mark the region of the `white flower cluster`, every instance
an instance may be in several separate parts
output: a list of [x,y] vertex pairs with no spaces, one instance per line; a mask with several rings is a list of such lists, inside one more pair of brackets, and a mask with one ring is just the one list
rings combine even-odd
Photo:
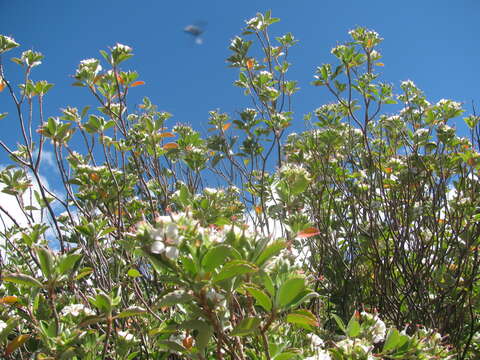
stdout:
[[70,315],[74,317],[77,317],[82,314],[89,316],[91,315],[95,315],[95,312],[82,304],[72,304],[66,306],[62,309],[61,314],[64,316]]
[[421,138],[428,135],[428,134],[430,130],[427,128],[420,128],[415,131],[414,136],[416,138]]
[[1,320],[0,321],[0,332],[1,332],[7,327],[7,323]]
[[156,220],[159,227],[152,230],[151,235],[153,242],[150,248],[150,251],[155,254],[165,254],[166,257],[172,260],[177,259],[179,255],[179,251],[178,247],[177,247],[182,239],[178,232],[178,226],[170,216],[160,216],[156,218]]
[[370,314],[366,312],[361,312],[361,316],[369,321],[373,322],[373,325],[371,329],[372,331],[372,337],[373,343],[377,343],[382,341],[385,339],[386,331],[386,326],[384,322],[375,314],[375,315]]
[[132,50],[132,48],[126,45],[125,45],[118,43],[113,47],[113,51],[119,52],[122,53],[130,53]]
[[102,70],[102,66],[100,65],[99,60],[94,58],[90,58],[90,59],[81,60],[76,73],[77,76],[82,74],[83,73],[88,73],[94,76],[95,76]]
[[446,99],[440,99],[436,104],[436,106],[443,107],[448,105],[451,109],[456,110],[462,110],[462,108],[461,103]]
[[416,88],[416,86],[412,80],[405,80],[407,81],[403,81],[401,82],[401,86],[402,88],[406,87],[409,87]]

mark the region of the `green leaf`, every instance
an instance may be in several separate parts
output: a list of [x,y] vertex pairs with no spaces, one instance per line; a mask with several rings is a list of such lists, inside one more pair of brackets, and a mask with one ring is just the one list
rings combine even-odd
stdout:
[[42,247],[36,247],[35,251],[39,260],[40,266],[43,274],[46,278],[50,280],[52,277],[53,270],[54,264],[54,259],[52,253],[48,250]]
[[183,353],[187,350],[184,347],[173,341],[164,340],[161,340],[157,341],[158,344],[163,345],[167,348],[174,351],[182,353]]
[[93,305],[99,310],[104,313],[110,313],[112,309],[112,302],[111,298],[107,295],[103,293],[100,293],[96,295],[95,299],[91,298],[89,298],[90,303]]
[[361,329],[360,324],[356,317],[357,317],[356,313],[354,313],[354,314],[351,318],[348,324],[347,323],[346,334],[347,336],[353,338],[357,337],[360,333]]
[[76,354],[76,350],[75,347],[71,346],[72,347],[68,347],[66,350],[62,351],[62,352],[58,358],[60,360],[67,360],[74,359]]
[[407,343],[410,338],[406,335],[401,334],[397,329],[393,328],[389,330],[383,347],[382,352],[387,352],[396,349],[400,348]]
[[275,294],[275,288],[272,280],[270,276],[265,272],[261,274],[263,284],[265,288],[271,296],[274,296]]
[[213,279],[214,282],[218,282],[224,280],[240,275],[248,273],[252,273],[258,271],[258,268],[253,264],[247,261],[243,260],[233,260],[223,266],[219,273],[214,276]]
[[318,327],[319,325],[316,316],[309,311],[305,309],[301,309],[293,312],[287,315],[287,322],[297,324]]
[[69,254],[64,256],[59,260],[57,268],[60,274],[65,274],[73,269],[77,263],[82,257],[83,255],[73,253],[75,254]]
[[231,330],[230,336],[245,336],[250,335],[255,333],[260,325],[261,319],[256,317],[250,317],[243,319],[237,326],[236,325],[232,331]]
[[136,269],[132,268],[128,270],[127,275],[133,278],[136,278],[141,276],[141,273]]
[[224,244],[219,245],[215,246],[207,251],[202,260],[201,264],[206,272],[210,272],[224,263],[225,259],[231,254],[231,246]]
[[107,320],[108,319],[104,316],[99,316],[93,315],[95,316],[88,316],[77,326],[82,327],[86,327],[90,325],[95,324],[99,322],[103,322]]
[[75,278],[77,280],[79,280],[86,276],[87,276],[93,272],[93,268],[89,267],[84,267],[84,268],[80,270],[78,274]]
[[245,290],[249,293],[255,298],[257,306],[258,305],[259,305],[269,312],[272,308],[272,302],[269,296],[262,291],[254,287],[248,286],[244,286]]
[[28,275],[22,274],[16,273],[18,274],[10,274],[6,276],[3,277],[3,281],[11,282],[17,284],[26,286],[31,287],[41,287],[43,286],[41,282],[34,278]]
[[202,350],[206,348],[210,339],[213,334],[213,329],[207,322],[199,320],[189,320],[182,323],[181,327],[185,329],[192,329],[197,330],[196,341],[195,345],[198,349]]
[[272,358],[275,360],[287,360],[297,358],[299,354],[298,353],[288,352],[283,352]]
[[270,259],[274,256],[278,255],[287,245],[285,241],[276,241],[266,247],[255,262],[258,266],[261,266]]
[[276,303],[281,307],[286,307],[296,299],[305,289],[305,279],[300,277],[293,277],[284,282],[279,289],[277,294]]
[[182,291],[175,291],[170,293],[169,293],[162,297],[157,303],[157,307],[173,306],[173,305],[189,303],[190,302],[194,299],[192,295],[190,295]]
[[140,307],[131,307],[122,311],[114,317],[117,318],[125,318],[135,316],[141,316],[146,314],[147,312],[146,310]]
[[335,314],[331,314],[333,318],[341,330],[345,333],[347,332],[346,327],[344,323],[341,318],[337,315]]
[[392,328],[394,329],[390,329],[388,333],[383,347],[382,352],[384,352],[395,349],[397,346],[400,340],[400,334],[397,329]]

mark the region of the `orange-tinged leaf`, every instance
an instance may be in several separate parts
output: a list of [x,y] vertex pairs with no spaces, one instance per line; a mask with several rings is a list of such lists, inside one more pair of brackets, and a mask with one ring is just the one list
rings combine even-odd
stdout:
[[381,62],[377,62],[376,65],[376,66],[380,66],[383,67],[384,65],[385,64]]
[[225,123],[227,124],[223,125],[222,129],[224,130],[222,131],[227,131],[231,125],[231,123]]
[[100,176],[99,174],[95,172],[96,173],[91,173],[89,176],[92,181],[97,182],[100,180]]
[[184,338],[182,342],[184,347],[187,349],[190,349],[193,345],[193,337],[188,336]]
[[259,214],[263,211],[262,210],[261,206],[256,206],[255,208],[255,212],[258,214]]
[[392,173],[393,169],[390,167],[386,167],[385,170],[386,173],[388,174]]
[[167,132],[159,134],[161,136],[159,137],[167,138],[171,138],[176,136],[176,135],[170,132]]
[[24,344],[28,339],[31,336],[27,334],[22,334],[18,336],[7,345],[5,353],[5,356],[9,356],[11,354],[18,348]]
[[313,227],[311,227],[299,232],[297,235],[298,238],[307,238],[320,234],[320,232],[317,228]]
[[97,83],[98,81],[104,77],[104,75],[100,74],[98,75],[94,78],[93,83]]
[[372,39],[368,39],[367,42],[366,46],[369,48],[371,48],[373,45],[373,41]]
[[252,70],[254,66],[254,60],[252,59],[248,59],[246,63],[247,65],[248,70]]
[[124,84],[124,82],[120,75],[117,75],[117,79],[119,83]]
[[18,302],[18,298],[15,296],[6,296],[0,299],[0,304],[13,304],[17,302]]
[[162,147],[166,150],[174,149],[178,149],[178,147],[179,147],[177,143],[171,142],[172,143],[167,143]]
[[0,79],[0,91],[1,93],[4,89],[6,85],[6,83],[2,80],[4,79]]
[[134,87],[142,85],[146,84],[145,83],[144,81],[137,81],[133,82],[130,86],[130,87]]

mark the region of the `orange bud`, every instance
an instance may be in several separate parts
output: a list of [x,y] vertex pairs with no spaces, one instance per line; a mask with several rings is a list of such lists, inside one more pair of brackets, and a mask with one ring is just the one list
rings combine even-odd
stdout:
[[254,66],[254,60],[252,59],[248,59],[247,62],[247,68],[248,70],[252,70]]

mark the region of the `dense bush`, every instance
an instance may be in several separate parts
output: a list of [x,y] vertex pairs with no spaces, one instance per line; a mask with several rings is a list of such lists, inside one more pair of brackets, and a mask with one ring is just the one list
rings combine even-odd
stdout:
[[[43,118],[43,99],[53,84],[31,80],[31,71],[44,59],[40,53],[28,50],[12,60],[24,68],[25,79],[18,93],[0,65],[0,89],[4,98],[9,93],[17,112],[14,116],[3,113],[0,117],[18,117],[21,131],[16,149],[0,142],[13,163],[0,171],[1,190],[18,203],[23,215],[21,220],[0,203],[0,211],[4,222],[0,298],[0,336],[5,358],[60,359],[397,359],[475,359],[480,349],[478,256],[479,236],[479,118],[474,114],[464,119],[470,130],[469,138],[461,138],[447,123],[464,112],[460,104],[447,99],[431,105],[412,81],[404,81],[397,96],[391,85],[378,82],[377,68],[383,66],[377,48],[382,40],[376,32],[360,28],[350,31],[352,40],[331,50],[339,64],[319,66],[313,85],[326,88],[335,100],[305,117],[310,129],[300,134],[288,133],[293,120],[292,97],[298,90],[296,82],[287,79],[289,50],[297,42],[290,33],[272,40],[267,29],[277,21],[268,11],[249,20],[242,35],[231,41],[229,64],[240,71],[236,83],[252,100],[253,108],[244,109],[235,120],[217,110],[210,113],[210,134],[201,134],[188,125],[167,126],[170,114],[159,111],[147,98],[135,109],[126,101],[130,89],[143,84],[136,73],[119,67],[133,55],[130,47],[119,44],[101,54],[109,69],[104,71],[99,59],[82,60],[75,74],[75,83],[91,93],[99,109],[66,107],[59,117]],[[42,157],[52,150],[64,188],[65,197],[52,192],[42,176]],[[0,35],[0,55],[19,46],[13,39]],[[399,102],[403,107],[396,115],[387,115],[385,107],[397,108]],[[222,181],[222,188],[207,187]]]

